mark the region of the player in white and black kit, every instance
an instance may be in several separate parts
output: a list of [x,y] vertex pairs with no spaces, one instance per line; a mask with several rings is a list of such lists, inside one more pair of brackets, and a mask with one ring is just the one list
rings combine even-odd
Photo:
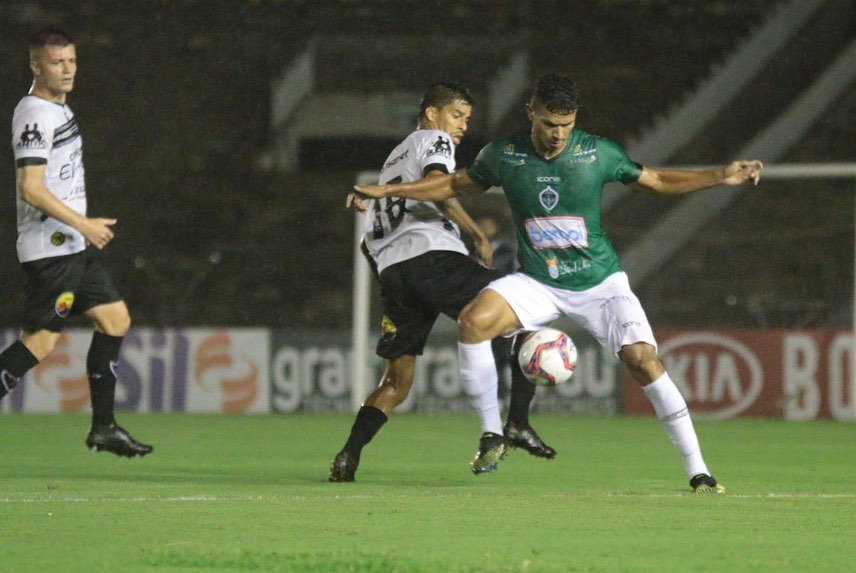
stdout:
[[24,318],[20,338],[0,354],[0,398],[13,389],[24,375],[52,352],[70,316],[83,314],[91,321],[95,330],[86,360],[92,407],[92,425],[85,442],[89,448],[130,457],[147,455],[154,448],[138,443],[114,419],[115,370],[123,337],[130,327],[130,317],[126,306],[90,245],[101,251],[113,237],[112,227],[116,219],[88,217],[81,139],[75,116],[66,104],[66,95],[73,90],[76,71],[76,51],[72,38],[58,29],[45,29],[35,34],[30,41],[30,66],[34,79],[30,93],[21,100],[13,112],[12,143],[16,167],[17,209],[17,254],[26,276]]
[[[489,283],[502,274],[471,259],[461,236],[461,229],[473,238],[477,251],[486,265],[490,265],[492,254],[489,240],[455,198],[439,203],[390,198],[356,206],[367,211],[363,248],[379,278],[384,315],[382,325],[383,334],[377,345],[376,354],[385,359],[386,369],[377,389],[370,394],[357,414],[347,442],[331,463],[329,481],[353,481],[362,449],[381,428],[394,408],[407,397],[413,382],[416,356],[421,355],[432,327],[440,313],[456,319],[462,309]],[[417,129],[392,151],[384,164],[379,179],[381,183],[408,181],[451,173],[455,170],[454,149],[465,133],[474,102],[467,91],[451,83],[440,83],[432,86],[421,101]],[[495,394],[488,400],[481,389],[467,388],[471,403],[480,416],[483,434],[479,448],[505,442],[495,388],[489,390]],[[528,423],[529,395],[522,406],[526,424],[520,424],[512,443],[540,457],[553,458],[556,451],[543,443]],[[471,467],[475,474],[496,469],[495,461]],[[532,384],[523,388],[527,393]]]

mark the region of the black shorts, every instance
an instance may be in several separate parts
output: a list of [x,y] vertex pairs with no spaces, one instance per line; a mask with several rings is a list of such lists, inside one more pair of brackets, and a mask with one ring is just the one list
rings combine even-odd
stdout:
[[463,308],[488,284],[502,275],[499,271],[485,268],[473,259],[460,253],[448,251],[433,251],[388,267],[380,273],[380,287],[384,318],[382,326],[383,334],[377,345],[376,354],[382,358],[393,359],[403,355],[421,355],[433,325],[440,312],[456,320]]
[[107,273],[98,260],[97,251],[88,249],[75,254],[47,258],[21,263],[27,278],[24,291],[25,301],[24,318],[22,329],[27,332],[33,332],[44,329],[60,333],[71,316],[80,315],[98,305],[116,302],[122,299]]

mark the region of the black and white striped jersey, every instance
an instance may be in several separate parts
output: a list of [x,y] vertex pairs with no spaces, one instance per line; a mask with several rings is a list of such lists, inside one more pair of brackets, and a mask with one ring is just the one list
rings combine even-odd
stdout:
[[[33,95],[26,95],[14,109],[12,125],[12,143],[16,168],[29,165],[46,164],[45,186],[64,204],[80,214],[86,215],[86,196],[81,138],[73,112],[67,105],[54,103]],[[18,230],[17,249],[19,261],[24,262],[50,257],[76,253],[85,249],[85,240],[78,231],[44,214],[26,203],[17,196],[17,224]]]
[[[457,226],[445,216],[435,203],[392,197],[370,200],[364,224],[366,246],[377,264],[379,273],[389,266],[415,257],[427,252],[438,250],[468,253]],[[413,132],[391,151],[379,175],[379,184],[416,181],[430,171],[451,173],[455,170],[454,143],[449,135],[443,131],[421,129]]]

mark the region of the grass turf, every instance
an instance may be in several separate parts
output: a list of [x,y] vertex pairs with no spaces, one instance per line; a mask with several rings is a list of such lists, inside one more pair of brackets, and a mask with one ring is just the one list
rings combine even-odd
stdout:
[[89,419],[81,415],[10,415],[0,416],[0,493],[1,571],[68,572],[367,572],[446,573],[517,572],[852,571],[856,560],[856,428],[853,424],[748,420],[696,423],[708,463],[728,492],[720,496],[692,496],[676,453],[654,419],[539,416],[532,423],[560,455],[553,461],[540,460],[514,449],[493,474],[472,476],[467,466],[477,442],[478,428],[475,416],[395,415],[364,453],[356,484],[327,484],[327,464],[347,437],[351,416],[122,415],[120,421],[137,437],[157,446],[151,457],[129,460],[86,451],[83,442]]

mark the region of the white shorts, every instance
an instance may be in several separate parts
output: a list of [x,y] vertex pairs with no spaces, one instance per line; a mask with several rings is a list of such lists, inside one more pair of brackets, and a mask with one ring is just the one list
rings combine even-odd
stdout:
[[514,273],[493,281],[485,288],[495,291],[505,299],[515,313],[524,330],[531,331],[545,327],[563,315],[580,324],[605,347],[616,355],[623,346],[639,342],[645,342],[657,348],[657,344],[646,315],[639,300],[631,290],[626,273],[621,272],[611,275],[598,285],[583,291],[573,291],[548,286],[522,273]]

